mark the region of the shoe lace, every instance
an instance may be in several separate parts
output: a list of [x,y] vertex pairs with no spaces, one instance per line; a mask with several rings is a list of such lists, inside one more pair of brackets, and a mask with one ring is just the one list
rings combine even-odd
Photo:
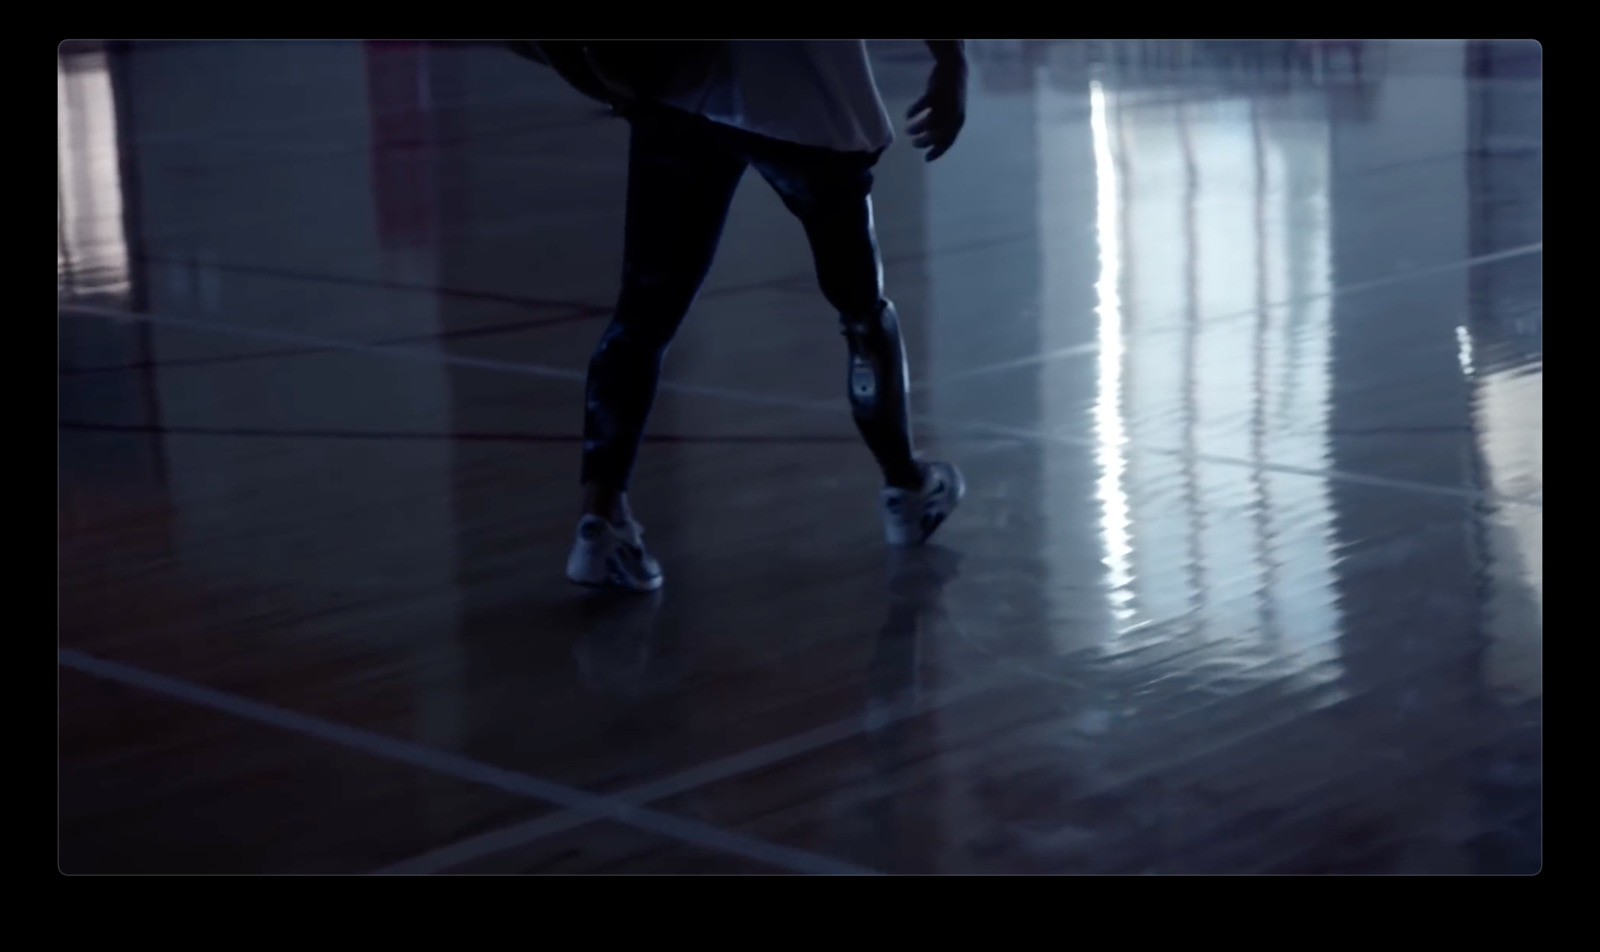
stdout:
[[643,547],[642,538],[644,534],[644,528],[637,520],[629,519],[625,523],[613,525],[624,542],[634,549],[642,551]]

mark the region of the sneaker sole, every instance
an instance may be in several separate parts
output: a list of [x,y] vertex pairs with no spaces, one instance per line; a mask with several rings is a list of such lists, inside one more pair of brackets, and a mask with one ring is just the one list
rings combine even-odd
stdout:
[[643,583],[633,581],[620,569],[614,558],[607,557],[603,573],[585,573],[575,572],[569,567],[567,578],[572,583],[585,588],[596,589],[617,589],[634,592],[645,593],[661,590],[664,580],[663,576],[657,576]]

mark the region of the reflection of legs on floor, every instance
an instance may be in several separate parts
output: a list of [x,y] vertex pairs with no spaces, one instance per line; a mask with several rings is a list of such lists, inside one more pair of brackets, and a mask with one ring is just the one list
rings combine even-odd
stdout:
[[599,593],[581,602],[579,606],[587,631],[574,647],[574,657],[584,682],[598,693],[623,700],[637,701],[672,683],[675,674],[670,659],[664,658],[656,624],[662,596],[658,591],[645,598]]
[[886,599],[887,616],[878,638],[868,674],[868,721],[870,730],[876,730],[893,712],[917,701],[917,663],[919,639],[928,619],[941,612],[944,587],[958,577],[962,555],[940,545],[916,548],[893,548],[888,551],[889,571]]
[[600,699],[598,729],[619,742],[620,753],[608,766],[608,774],[622,787],[674,773],[692,753],[687,745],[692,733],[685,727],[684,682],[688,665],[679,629],[660,612],[665,598],[660,591],[642,596],[621,592],[597,592],[576,601],[573,606],[585,631],[573,647],[573,657],[583,685]]
[[941,546],[890,549],[886,595],[886,617],[877,639],[867,675],[868,695],[865,706],[865,741],[872,768],[866,798],[837,804],[838,834],[863,847],[856,852],[877,869],[895,870],[914,847],[903,841],[902,829],[905,819],[897,805],[901,791],[894,779],[915,752],[911,747],[918,728],[910,717],[920,700],[919,677],[920,642],[931,619],[942,610],[943,588],[957,577],[962,555]]

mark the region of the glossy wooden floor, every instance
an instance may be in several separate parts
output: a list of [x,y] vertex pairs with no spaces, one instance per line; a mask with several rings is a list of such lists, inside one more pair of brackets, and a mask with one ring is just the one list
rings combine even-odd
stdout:
[[[586,597],[561,576],[575,518],[581,379],[619,274],[626,131],[535,68],[492,47],[373,44],[157,44],[118,53],[69,46],[59,60],[60,867],[67,873],[925,873],[1529,873],[1542,864],[1542,68],[1539,48],[1520,44],[1199,45],[976,42],[969,128],[948,159],[926,167],[903,139],[883,159],[876,202],[889,286],[909,335],[920,443],[965,468],[971,494],[934,549],[891,554],[882,546],[871,460],[855,440],[843,397],[843,349],[796,225],[755,176],[741,190],[714,274],[672,353],[641,463],[635,503],[668,578],[658,599]],[[927,63],[916,45],[880,44],[874,54],[892,114],[919,94]]]

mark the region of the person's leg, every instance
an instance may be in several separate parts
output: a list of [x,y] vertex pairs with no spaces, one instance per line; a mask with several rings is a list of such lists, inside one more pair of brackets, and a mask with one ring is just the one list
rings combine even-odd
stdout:
[[875,155],[834,153],[819,149],[787,148],[778,143],[763,143],[755,150],[755,165],[805,227],[823,295],[838,312],[848,351],[848,392],[855,424],[891,487],[915,489],[922,480],[915,461],[909,424],[908,371],[894,306],[883,295],[881,262],[874,229],[871,196]]
[[950,463],[919,461],[914,452],[910,427],[908,368],[895,307],[883,294],[882,266],[875,233],[871,195],[876,154],[834,152],[760,140],[750,146],[753,163],[805,227],[823,295],[838,312],[848,351],[848,394],[855,424],[883,473],[886,538],[894,545],[924,543],[956,506],[965,490],[960,474]]
[[[746,162],[708,122],[667,109],[647,109],[632,116],[622,286],[612,320],[600,338],[590,362],[586,389],[581,480],[584,490],[583,514],[610,526],[580,522],[580,542],[568,567],[574,581],[617,583],[636,588],[659,586],[659,573],[639,546],[626,494],[644,427],[653,403],[666,350],[696,296],[715,255],[727,214]],[[622,529],[622,546],[634,548],[634,571],[609,567],[610,529]],[[599,539],[585,549],[585,532]]]
[[742,158],[723,147],[706,123],[689,115],[661,110],[635,117],[630,145],[622,285],[613,317],[600,339],[590,361],[587,381],[581,480],[597,505],[593,514],[611,516],[606,509],[626,491],[642,434],[656,391],[663,357],[712,263],[731,201],[746,165]]

